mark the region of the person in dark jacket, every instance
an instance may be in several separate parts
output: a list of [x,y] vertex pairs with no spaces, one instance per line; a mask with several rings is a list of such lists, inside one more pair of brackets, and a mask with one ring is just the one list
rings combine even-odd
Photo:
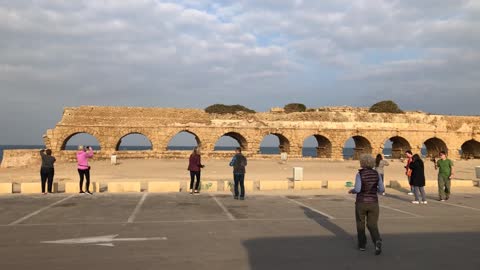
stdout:
[[[413,187],[414,191],[415,199],[412,203],[417,204],[421,203],[423,204],[427,204],[424,187],[425,185],[425,181],[424,164],[419,155],[415,154],[412,158],[412,162],[408,165],[411,170],[411,175],[410,180],[411,184]],[[419,193],[421,193],[422,201],[419,201]]]
[[[190,172],[190,179],[191,177],[190,186],[190,194],[199,193],[199,189],[201,172],[201,168],[205,167],[201,163],[201,159],[200,152],[198,147],[195,147],[192,153],[189,158],[189,162],[188,169]],[[196,177],[195,190],[193,190],[194,182]]]
[[[229,165],[233,167],[234,183],[234,193],[235,191],[234,199],[237,199],[244,200],[245,196],[244,180],[246,171],[245,168],[247,165],[247,161],[246,157],[240,152],[242,151],[240,147],[236,147],[235,154],[231,161]],[[239,184],[240,186],[240,193],[239,190]]]
[[54,175],[54,164],[56,160],[52,155],[52,151],[49,149],[42,149],[40,152],[41,157],[42,161],[40,172],[41,180],[41,186],[43,195],[47,194],[45,191],[45,186],[48,181],[48,185],[47,189],[48,193],[53,193],[52,192],[52,190]]
[[382,177],[378,172],[373,169],[375,166],[375,159],[370,155],[362,155],[360,158],[360,164],[361,168],[356,176],[354,189],[349,191],[350,194],[356,194],[355,212],[358,242],[358,246],[361,251],[365,251],[367,240],[365,232],[365,222],[367,222],[367,227],[369,231],[375,247],[375,254],[378,255],[382,252],[382,240],[379,231],[378,226],[379,212],[378,193],[383,193],[385,189]]

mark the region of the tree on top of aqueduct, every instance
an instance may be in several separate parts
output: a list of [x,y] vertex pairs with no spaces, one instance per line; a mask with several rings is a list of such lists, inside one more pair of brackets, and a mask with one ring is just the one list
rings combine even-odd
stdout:
[[398,105],[394,102],[390,100],[384,100],[386,101],[381,101],[374,104],[370,107],[369,112],[380,113],[404,113],[404,111],[400,109]]

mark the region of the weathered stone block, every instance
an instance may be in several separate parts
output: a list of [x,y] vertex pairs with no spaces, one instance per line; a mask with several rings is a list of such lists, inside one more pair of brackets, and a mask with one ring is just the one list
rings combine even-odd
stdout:
[[11,194],[13,189],[11,188],[13,187],[12,183],[0,183],[0,194]]
[[[218,191],[218,182],[216,181],[203,181],[203,179],[200,183],[200,185],[199,190],[202,192],[214,192]],[[185,183],[186,185],[185,192],[190,192],[190,187],[189,189],[190,181],[186,181]]]
[[296,181],[294,184],[294,190],[304,190],[317,189],[321,189],[322,187],[322,181]]
[[289,182],[287,181],[260,181],[260,190],[288,190],[289,188]]
[[[65,182],[65,193],[79,193],[80,189],[79,188],[79,182]],[[90,192],[100,192],[100,183],[98,182],[90,182],[90,188],[89,186]],[[83,186],[83,191],[87,191],[85,182]]]
[[[232,181],[224,181],[224,191],[231,192],[235,191],[234,190],[234,182]],[[244,181],[244,187],[246,192],[254,191],[254,181]]]
[[327,188],[330,189],[351,189],[354,187],[347,187],[347,182],[349,181],[327,181]]
[[451,180],[451,187],[473,187],[474,185],[474,181],[468,180]]
[[[39,180],[38,182],[30,183],[21,183],[21,193],[24,194],[37,194],[42,192],[41,187],[41,183]],[[58,192],[58,183],[53,183],[52,190],[53,193]]]
[[179,192],[180,190],[180,182],[168,181],[154,181],[152,182],[148,182],[148,192]]
[[114,193],[131,192],[141,192],[141,183],[139,182],[110,182],[107,184],[107,188],[108,192]]

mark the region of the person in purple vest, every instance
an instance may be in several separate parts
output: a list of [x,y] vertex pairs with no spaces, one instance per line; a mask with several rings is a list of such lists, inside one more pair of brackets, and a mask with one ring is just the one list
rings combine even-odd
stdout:
[[[187,170],[190,171],[190,175],[191,179],[190,184],[190,194],[198,194],[199,192],[200,179],[201,175],[201,169],[205,166],[201,164],[201,160],[200,151],[198,147],[195,147],[192,153],[189,158],[189,164]],[[196,178],[195,189],[193,189],[194,187],[195,178]]]
[[349,191],[350,194],[356,194],[355,212],[358,242],[358,246],[361,251],[365,251],[367,242],[365,230],[365,222],[367,226],[375,246],[375,254],[378,255],[382,252],[382,240],[379,231],[378,226],[379,212],[378,193],[383,193],[385,190],[383,180],[380,174],[373,169],[375,166],[375,159],[370,155],[362,155],[360,158],[360,169],[356,176],[354,189]]

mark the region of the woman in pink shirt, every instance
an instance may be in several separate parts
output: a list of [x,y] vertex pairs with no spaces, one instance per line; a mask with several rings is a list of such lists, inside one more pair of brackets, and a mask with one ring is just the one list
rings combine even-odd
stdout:
[[[80,189],[80,193],[85,193],[91,195],[93,194],[89,191],[90,179],[90,167],[88,163],[88,159],[93,157],[93,151],[92,147],[88,146],[88,147],[79,146],[78,151],[76,155],[77,159],[77,167],[80,178],[80,184],[79,182]],[[83,189],[83,183],[84,177],[86,180],[86,191],[84,192]]]

